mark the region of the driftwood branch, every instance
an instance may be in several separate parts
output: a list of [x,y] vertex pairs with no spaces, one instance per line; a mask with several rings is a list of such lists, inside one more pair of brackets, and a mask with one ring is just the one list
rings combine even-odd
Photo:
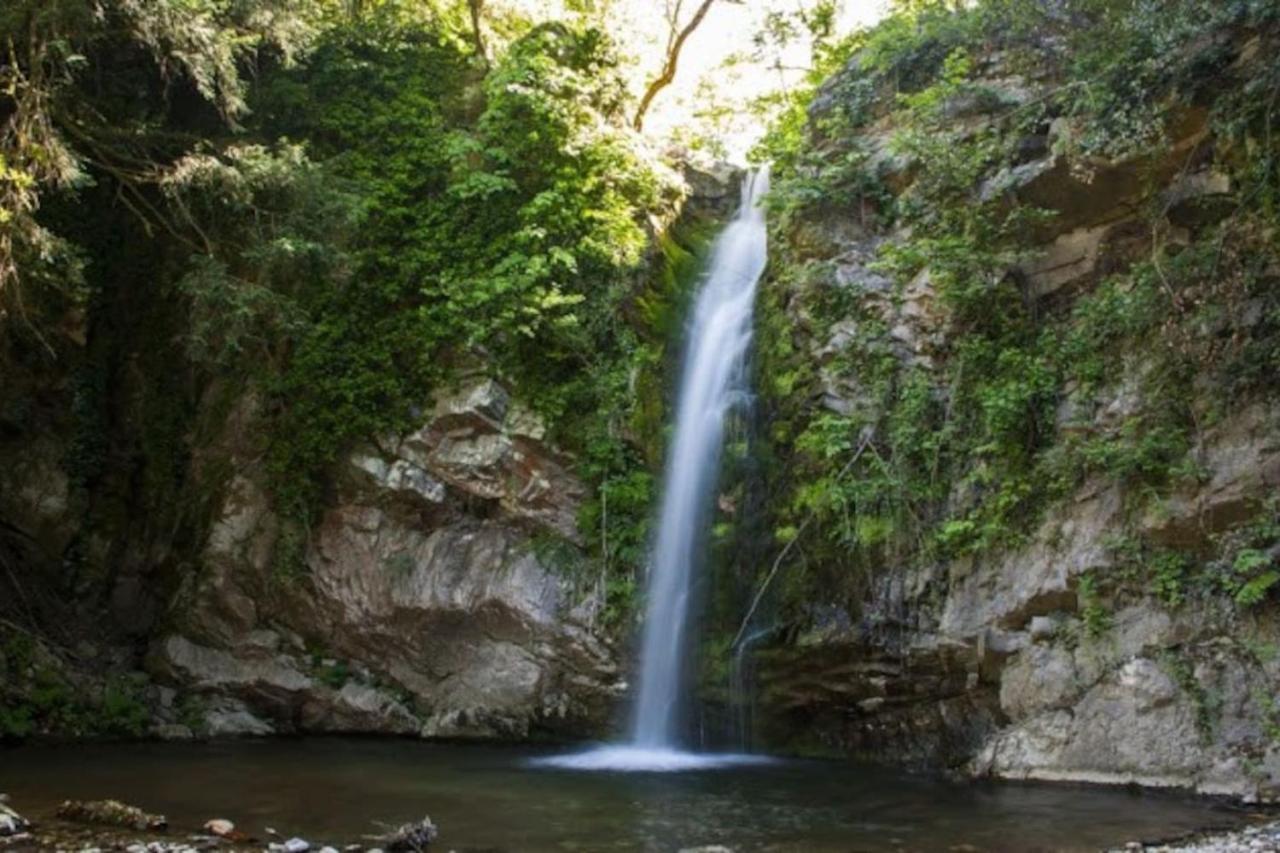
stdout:
[[380,835],[369,835],[365,838],[377,842],[382,848],[393,853],[424,853],[438,835],[438,829],[428,816],[420,821],[405,823],[397,827],[392,827],[382,824],[388,831]]

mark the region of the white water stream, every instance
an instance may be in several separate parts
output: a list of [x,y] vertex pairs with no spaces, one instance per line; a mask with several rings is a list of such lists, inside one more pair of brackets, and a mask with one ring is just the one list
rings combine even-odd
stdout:
[[666,464],[664,489],[648,584],[637,696],[629,742],[543,762],[556,766],[580,769],[645,770],[681,770],[762,760],[755,756],[682,752],[679,731],[684,705],[693,581],[703,562],[706,532],[720,468],[726,415],[746,394],[745,366],[751,335],[756,288],[767,261],[767,233],[762,200],[768,188],[768,172],[763,170],[745,176],[740,209],[713,245],[708,271],[693,308],[677,398],[675,427]]

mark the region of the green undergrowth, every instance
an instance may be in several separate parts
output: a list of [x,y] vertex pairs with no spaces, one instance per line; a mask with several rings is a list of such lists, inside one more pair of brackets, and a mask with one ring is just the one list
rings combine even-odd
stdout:
[[1170,608],[1177,608],[1208,596],[1223,595],[1242,608],[1251,608],[1266,602],[1280,581],[1280,500],[1270,496],[1259,499],[1256,511],[1242,521],[1227,526],[1195,545],[1163,545],[1137,532],[1112,536],[1105,542],[1114,565],[1111,574],[1114,590],[1123,593],[1154,595]]
[[140,674],[121,674],[105,677],[73,676],[70,670],[27,634],[0,627],[0,741],[41,736],[63,738],[99,737],[141,737],[146,733],[150,718],[143,696],[147,678]]
[[592,491],[581,520],[595,557],[629,570],[640,562],[664,420],[663,362],[682,287],[706,228],[693,222],[655,241],[648,222],[675,209],[678,190],[653,165],[624,128],[625,94],[613,43],[599,30],[568,24],[540,24],[516,40],[489,67],[477,62],[468,47],[412,17],[396,16],[394,6],[326,32],[300,66],[273,70],[251,90],[254,140],[193,159],[176,190],[192,206],[217,211],[221,236],[178,284],[190,306],[188,355],[208,371],[248,377],[263,391],[268,430],[263,443],[273,500],[284,521],[274,556],[278,578],[301,573],[308,532],[327,496],[334,462],[355,443],[417,425],[435,397],[480,371],[496,378],[546,421],[549,440],[569,453]]
[[271,123],[271,131],[311,139],[314,155],[351,190],[355,232],[342,273],[347,277],[302,300],[303,322],[287,361],[271,386],[280,411],[271,453],[277,493],[285,504],[312,505],[330,462],[354,440],[404,425],[463,369],[478,363],[505,381],[551,423],[553,437],[578,452],[598,452],[591,437],[602,430],[589,416],[618,399],[637,335],[621,318],[647,243],[640,219],[661,200],[659,180],[631,150],[624,134],[599,126],[623,105],[615,60],[607,37],[596,31],[546,24],[518,41],[490,73],[480,76],[456,46],[436,42],[430,32],[405,32],[398,44],[379,31],[340,33],[314,53],[306,69],[281,80],[263,94],[263,113],[285,117]]
[[634,614],[639,590],[635,568],[644,564],[650,543],[652,520],[670,415],[667,403],[670,377],[677,375],[684,311],[706,262],[706,252],[721,224],[709,218],[684,217],[658,238],[653,271],[641,278],[624,310],[633,337],[630,357],[611,378],[615,383],[604,403],[608,408],[590,415],[578,444],[580,451],[578,471],[593,487],[578,512],[577,526],[586,543],[586,550],[547,533],[535,540],[535,550],[542,560],[583,587],[603,584],[605,599],[602,619],[606,625],[621,625]]
[[[106,595],[114,572],[139,560],[127,543],[161,563],[147,578],[159,600],[180,586],[237,465],[254,460],[279,523],[272,557],[276,581],[301,580],[312,531],[335,487],[334,467],[353,446],[420,425],[438,397],[481,375],[493,377],[544,420],[548,442],[564,452],[589,491],[579,520],[587,559],[605,567],[615,612],[627,611],[645,546],[666,427],[667,382],[684,301],[715,223],[678,216],[682,186],[631,129],[625,69],[611,36],[572,14],[573,23],[540,23],[516,14],[490,57],[478,57],[464,17],[435,15],[434,6],[391,1],[311,19],[297,52],[264,36],[254,45],[205,45],[224,64],[217,79],[204,76],[203,53],[175,69],[162,69],[123,32],[93,36],[81,65],[101,69],[100,81],[70,69],[61,93],[69,112],[126,129],[77,167],[77,178],[42,195],[40,217],[60,238],[45,248],[63,280],[32,292],[31,322],[7,324],[3,342],[25,383],[0,409],[0,430],[49,431],[68,446],[69,501],[81,530],[48,574],[83,592],[91,581]],[[244,10],[221,11],[213,38],[230,38]],[[83,346],[63,341],[62,326],[89,333]],[[40,4],[25,3],[12,16],[17,22]]]

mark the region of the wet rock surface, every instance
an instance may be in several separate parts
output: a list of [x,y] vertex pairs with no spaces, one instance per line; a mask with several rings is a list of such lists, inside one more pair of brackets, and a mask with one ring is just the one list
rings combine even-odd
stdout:
[[198,832],[190,833],[171,827],[164,817],[115,800],[87,801],[65,801],[46,819],[34,822],[25,820],[8,804],[5,796],[0,794],[0,850],[116,851],[120,853],[195,853],[199,851],[266,851],[270,853],[336,853],[340,849],[346,853],[383,853],[424,853],[438,837],[439,830],[429,817],[404,823],[380,833],[334,845],[318,844],[299,836],[282,837],[274,828],[265,827],[261,839],[238,829],[233,821],[223,818],[209,819]]
[[379,847],[394,853],[415,853],[426,849],[437,837],[440,832],[428,816],[421,820],[405,823],[380,835],[370,837]]
[[6,795],[0,794],[0,841],[19,841],[26,837],[30,829],[30,823],[9,805]]

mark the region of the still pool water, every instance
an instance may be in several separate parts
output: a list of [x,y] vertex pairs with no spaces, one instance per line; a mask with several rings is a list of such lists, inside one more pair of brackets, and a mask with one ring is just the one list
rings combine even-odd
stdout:
[[681,772],[587,772],[539,766],[549,752],[467,745],[436,745],[412,740],[325,739],[252,740],[196,744],[67,745],[0,750],[0,786],[20,811],[33,818],[47,817],[62,798],[116,798],[168,816],[174,831],[193,830],[209,818],[224,816],[254,835],[270,825],[282,833],[341,845],[378,830],[378,822],[394,824],[430,815],[442,831],[436,846],[445,851],[673,851],[696,845],[725,844],[737,851],[984,851],[1093,850],[1131,840],[1163,838],[1206,826],[1234,826],[1240,818],[1207,802],[1178,796],[1093,788],[1003,784],[961,784],[847,763],[790,760]]

